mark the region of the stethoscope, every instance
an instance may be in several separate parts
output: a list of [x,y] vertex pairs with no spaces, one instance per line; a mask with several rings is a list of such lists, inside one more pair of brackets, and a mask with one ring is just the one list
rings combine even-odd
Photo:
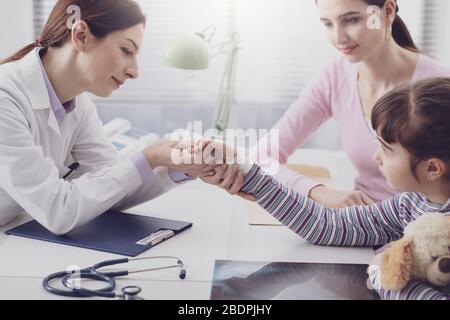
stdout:
[[[43,283],[45,290],[53,294],[68,297],[94,297],[117,298],[125,300],[137,300],[141,299],[138,295],[142,290],[139,286],[129,286],[122,288],[121,293],[115,293],[116,285],[115,278],[126,276],[132,274],[172,268],[181,268],[178,275],[180,279],[185,279],[186,275],[186,271],[184,263],[180,258],[172,256],[156,256],[154,257],[144,257],[131,259],[127,258],[103,261],[92,266],[79,270],[70,270],[54,273],[44,278]],[[178,261],[173,265],[152,268],[143,270],[131,271],[124,270],[120,271],[102,272],[99,271],[100,268],[141,260],[149,260],[151,259],[173,259]],[[79,285],[74,285],[78,279],[80,284],[82,279],[86,279],[100,282],[105,284],[104,288],[92,290]],[[58,289],[50,284],[56,280],[60,280],[66,289]]]

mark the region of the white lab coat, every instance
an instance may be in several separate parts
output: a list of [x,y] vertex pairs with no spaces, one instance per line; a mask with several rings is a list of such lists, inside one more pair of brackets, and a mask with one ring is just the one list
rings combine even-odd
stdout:
[[[166,168],[154,169],[155,179],[144,184],[134,164],[130,159],[119,159],[117,152],[103,133],[102,125],[94,106],[87,94],[77,97],[77,108],[66,116],[59,125],[51,107],[47,90],[36,52],[32,52],[19,61],[0,66],[0,226],[5,224],[24,211],[53,233],[63,234],[93,219],[111,208],[126,209],[161,195],[177,185],[169,176]],[[69,182],[61,178],[69,171],[67,167],[76,161],[81,165]]]

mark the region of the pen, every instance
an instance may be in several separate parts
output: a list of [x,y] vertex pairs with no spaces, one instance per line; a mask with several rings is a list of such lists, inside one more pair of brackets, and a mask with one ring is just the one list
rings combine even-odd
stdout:
[[69,166],[70,171],[62,178],[64,179],[68,178],[74,171],[78,169],[79,165],[79,163],[78,162],[74,162],[73,164]]

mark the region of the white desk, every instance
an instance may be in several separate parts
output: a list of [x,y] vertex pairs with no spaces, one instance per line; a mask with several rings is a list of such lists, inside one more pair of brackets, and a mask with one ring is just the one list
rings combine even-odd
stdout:
[[[337,248],[312,246],[285,227],[251,227],[248,222],[248,203],[240,198],[232,197],[220,189],[196,181],[180,187],[159,198],[131,210],[130,213],[147,214],[153,216],[194,222],[192,228],[153,248],[142,255],[175,255],[183,259],[187,267],[187,279],[177,280],[177,270],[166,270],[142,274],[118,281],[118,288],[128,285],[140,285],[143,289],[143,297],[147,299],[179,299],[184,300],[209,299],[215,259],[228,260],[233,259],[254,261],[368,263],[373,254],[372,249],[356,248]],[[70,265],[88,266],[100,261],[119,257],[111,254],[6,235],[2,233],[25,220],[17,218],[13,223],[0,229],[0,299],[58,299],[58,297],[47,293],[41,286],[42,279],[48,274],[65,269]],[[324,165],[330,168],[334,186],[351,189],[354,172],[341,153],[317,150],[298,152],[289,162]]]

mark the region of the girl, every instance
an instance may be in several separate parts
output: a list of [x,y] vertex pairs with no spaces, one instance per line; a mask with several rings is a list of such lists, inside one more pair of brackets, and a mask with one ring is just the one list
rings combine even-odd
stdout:
[[[400,239],[405,226],[419,217],[430,212],[439,212],[450,216],[450,78],[436,78],[421,81],[411,85],[404,85],[388,93],[375,104],[372,116],[372,126],[377,133],[380,144],[374,158],[391,188],[405,192],[382,202],[366,206],[357,206],[340,209],[330,209],[296,192],[278,182],[272,177],[262,174],[261,169],[256,165],[247,171],[241,191],[254,196],[259,204],[281,222],[299,235],[315,245],[340,246],[368,246],[381,245]],[[397,292],[377,290],[382,298],[399,299],[449,299],[450,295],[439,291],[420,281],[414,279],[404,290]],[[379,274],[370,274],[370,279],[373,285],[377,282]]]
[[[374,103],[388,91],[399,85],[427,78],[450,76],[450,71],[434,60],[419,52],[411,37],[407,28],[398,14],[399,8],[395,0],[315,0],[329,40],[342,55],[330,63],[321,74],[302,94],[275,125],[272,130],[279,130],[280,139],[279,154],[273,154],[268,150],[268,155],[284,165],[292,153],[314,133],[327,119],[334,118],[341,128],[343,148],[358,173],[355,183],[356,191],[339,191],[330,189],[282,167],[274,176],[277,180],[303,195],[307,196],[328,207],[343,207],[351,205],[363,205],[386,199],[394,194],[394,190],[389,186],[379,172],[377,166],[372,157],[377,147],[377,142],[371,130],[369,120]],[[220,168],[214,177],[203,179],[209,183],[219,185],[234,195],[240,188],[239,179],[227,179],[228,183],[224,183],[225,171]],[[382,29],[371,29],[369,21],[375,17],[380,19]],[[368,6],[377,5],[381,10],[380,16],[374,16],[373,12],[368,13]],[[260,140],[259,149],[266,149],[271,138]]]
[[[50,231],[56,234],[66,233],[78,226],[91,220],[111,208],[125,209],[161,195],[178,184],[191,178],[181,172],[188,172],[192,176],[202,176],[212,168],[201,165],[173,165],[170,155],[176,146],[176,142],[164,140],[146,148],[129,159],[119,159],[118,154],[103,132],[101,122],[87,92],[104,97],[109,96],[127,81],[138,77],[137,56],[142,45],[146,19],[137,3],[131,0],[59,0],[55,6],[39,38],[33,43],[3,61],[0,70],[0,225],[4,225],[24,210]],[[67,24],[73,17],[66,12],[75,6],[79,9],[81,19],[70,29]]]

